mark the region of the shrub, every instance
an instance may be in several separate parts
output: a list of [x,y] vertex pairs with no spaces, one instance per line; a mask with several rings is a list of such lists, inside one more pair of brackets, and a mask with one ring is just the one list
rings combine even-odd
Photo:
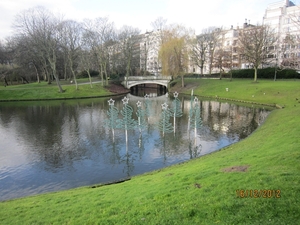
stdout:
[[[88,73],[86,71],[82,71],[75,77],[80,78],[88,78]],[[99,75],[99,72],[94,70],[90,70],[90,73],[91,77],[95,77]]]
[[[279,79],[300,79],[300,75],[296,70],[290,69],[285,69],[281,70],[277,70],[276,78]],[[270,67],[268,68],[258,69],[257,74],[258,79],[274,79],[275,73],[275,69],[274,67]],[[254,76],[254,69],[241,69],[239,70],[232,70],[232,77],[235,78],[253,78]]]
[[120,77],[119,74],[111,74],[110,76],[110,80],[119,80]]

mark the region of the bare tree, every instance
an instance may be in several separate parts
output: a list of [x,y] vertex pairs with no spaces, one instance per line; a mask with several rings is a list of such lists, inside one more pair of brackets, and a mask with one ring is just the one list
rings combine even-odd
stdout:
[[232,60],[232,56],[231,58],[232,53],[231,53],[230,49],[228,49],[223,46],[219,48],[218,48],[215,53],[214,62],[214,67],[219,69],[220,77],[220,79],[222,79],[222,75],[225,70],[231,68]]
[[277,58],[281,57],[282,61],[281,59],[280,69],[290,68],[291,69],[299,69],[300,67],[300,61],[299,57],[300,53],[300,38],[299,34],[300,30],[300,22],[299,18],[300,8],[299,6],[295,6],[295,10],[292,14],[291,11],[285,19],[286,26],[284,29],[284,36],[281,36],[281,33],[279,33],[279,39]]
[[243,58],[246,63],[250,63],[254,69],[254,82],[257,82],[257,73],[258,67],[264,63],[274,59],[274,58],[268,56],[274,55],[274,46],[277,40],[277,37],[274,32],[269,26],[263,25],[251,26],[245,28],[240,32],[239,36],[240,50],[240,54],[242,54]]
[[281,69],[289,68],[294,69],[299,69],[300,64],[299,53],[300,53],[299,48],[300,40],[298,36],[296,35],[287,34],[283,40],[282,41],[280,51],[282,59],[280,66]]
[[161,60],[159,56],[159,52],[161,47],[163,43],[167,38],[165,35],[168,33],[166,32],[169,28],[169,26],[167,23],[167,19],[166,19],[162,17],[158,17],[157,19],[150,23],[153,29],[152,35],[153,33],[152,39],[154,40],[152,40],[154,44],[151,46],[149,51],[153,51],[154,55],[155,55],[154,68],[157,74],[161,72],[162,66]]
[[108,76],[109,56],[109,52],[108,43],[110,42],[115,31],[114,23],[110,22],[108,18],[104,18],[100,17],[92,21],[87,19],[84,23],[85,31],[84,39],[85,37],[85,42],[89,44],[96,57],[98,61],[100,76],[102,80],[102,84],[104,87],[104,78],[106,86],[108,83]]
[[57,62],[57,53],[59,42],[58,27],[61,21],[58,17],[56,17],[49,11],[42,7],[38,7],[23,11],[17,16],[14,24],[14,28],[17,36],[19,35],[22,37],[30,37],[33,41],[33,43],[41,52],[50,66],[52,74],[55,79],[58,86],[60,92],[64,92],[60,84],[56,66]]
[[90,71],[92,68],[94,64],[92,63],[94,62],[93,57],[93,53],[89,48],[85,48],[84,42],[82,42],[81,49],[79,53],[78,51],[79,61],[79,68],[82,70],[87,72],[89,79],[91,89],[93,86]]
[[76,86],[76,91],[78,88],[78,86],[75,71],[77,69],[79,62],[78,64],[78,59],[79,53],[81,46],[81,33],[82,29],[80,24],[75,21],[69,20],[62,22],[59,27],[61,48],[63,49],[63,51],[67,57],[67,62],[66,62],[70,69]]
[[207,61],[209,45],[209,33],[206,33],[204,29],[204,32],[201,34],[196,36],[195,38],[191,39],[191,45],[190,54],[191,60],[194,65],[198,66],[200,70],[200,74],[203,75],[203,72],[204,66]]
[[208,53],[209,71],[210,76],[212,71],[214,60],[214,56],[216,48],[219,44],[220,38],[221,33],[222,35],[222,28],[220,28],[210,27],[205,30],[206,36],[207,34],[208,49]]
[[165,39],[164,35],[166,30],[167,30],[168,25],[167,24],[167,19],[165,19],[162,17],[158,17],[155,21],[151,22],[151,26],[153,27],[154,31],[158,31],[160,33],[159,36],[160,44],[162,44]]
[[127,77],[134,74],[136,68],[139,68],[140,60],[140,42],[141,38],[139,29],[129,26],[124,26],[120,29],[118,37],[119,41],[119,46],[122,57],[122,60],[126,69],[126,73],[125,76]]
[[225,39],[226,32],[221,32],[221,34],[219,36],[217,43],[215,44],[216,48],[214,53],[213,62],[213,67],[219,69],[220,79],[222,79],[222,76],[225,71],[225,69],[230,69],[232,65],[232,46],[229,45],[229,42],[226,42],[226,37]]
[[35,73],[37,82],[40,83],[40,79],[41,65],[40,63],[39,50],[35,48],[37,47],[32,43],[32,39],[29,37],[24,37],[20,39],[21,38],[14,37],[13,40],[15,46],[14,47],[14,61],[18,66],[22,67],[27,70],[26,75],[30,75],[30,68],[34,68]]

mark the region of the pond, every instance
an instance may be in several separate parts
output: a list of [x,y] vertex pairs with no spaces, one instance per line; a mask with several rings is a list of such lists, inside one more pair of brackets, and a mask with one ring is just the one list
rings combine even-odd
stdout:
[[207,154],[245,138],[263,123],[270,110],[262,108],[241,106],[230,103],[214,101],[179,95],[175,97],[171,95],[138,97],[131,94],[123,96],[108,98],[68,101],[30,102],[24,103],[0,103],[0,201],[36,194],[55,191],[77,187],[115,181],[161,168]]

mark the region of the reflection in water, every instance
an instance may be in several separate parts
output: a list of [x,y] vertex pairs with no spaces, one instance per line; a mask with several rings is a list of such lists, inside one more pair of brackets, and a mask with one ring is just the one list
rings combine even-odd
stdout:
[[201,152],[202,146],[200,143],[199,146],[197,141],[198,133],[198,129],[202,126],[202,122],[200,114],[200,109],[199,102],[198,98],[193,96],[193,92],[192,91],[190,106],[188,123],[188,127],[189,139],[190,140],[190,134],[192,129],[194,132],[194,136],[193,145],[191,140],[189,144],[189,147],[190,159],[195,158],[199,156]]
[[[17,106],[3,103],[0,107],[0,200],[9,199],[34,194],[111,181],[146,172],[203,155],[245,138],[263,122],[270,111],[257,108],[252,108],[214,101],[200,100],[193,96],[185,98],[181,96],[171,96],[170,98],[165,95],[155,98],[139,97],[127,94],[128,102],[124,105],[124,96],[115,98],[110,102],[106,99],[81,100],[72,103],[60,101],[52,105],[44,105],[40,102]],[[161,128],[164,109],[161,107],[164,103],[169,106],[165,113],[165,122],[171,132],[164,132]]]

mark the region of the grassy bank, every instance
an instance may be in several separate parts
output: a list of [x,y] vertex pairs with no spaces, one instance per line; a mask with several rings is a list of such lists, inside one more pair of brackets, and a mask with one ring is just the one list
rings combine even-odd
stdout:
[[[188,93],[194,88],[194,93],[198,95],[249,101],[261,103],[276,103],[286,107],[273,111],[262,126],[246,139],[212,154],[161,170],[134,177],[126,182],[108,186],[90,187],[85,187],[13,200],[0,203],[0,224],[173,224],[300,224],[300,164],[299,140],[300,128],[300,102],[300,82],[288,81],[261,81],[254,83],[250,80],[200,80],[186,79],[187,88],[181,89],[177,83],[172,89]],[[247,196],[242,192],[237,190],[248,190]],[[229,88],[228,93],[224,88]]]
[[94,80],[93,87],[92,89],[90,85],[88,79],[78,79],[78,91],[73,83],[71,85],[69,81],[62,81],[61,84],[64,91],[63,93],[60,93],[58,87],[54,82],[50,85],[46,82],[25,84],[15,85],[5,87],[3,86],[0,87],[0,101],[10,101],[33,100],[58,99],[82,98],[91,97],[103,96],[111,94],[107,87],[103,87],[99,80]]

